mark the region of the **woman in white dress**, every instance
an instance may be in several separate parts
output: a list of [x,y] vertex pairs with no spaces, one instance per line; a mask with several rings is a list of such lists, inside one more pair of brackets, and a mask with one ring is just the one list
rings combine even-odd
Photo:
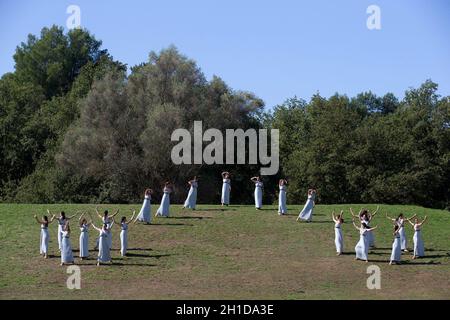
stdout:
[[401,258],[401,242],[400,231],[401,227],[397,224],[395,224],[394,227],[394,234],[393,232],[394,237],[394,241],[392,245],[392,251],[390,259],[390,265],[395,264],[400,264]]
[[315,199],[317,191],[314,189],[309,189],[308,192],[308,198],[306,203],[303,209],[299,214],[297,221],[300,219],[307,222],[311,222],[312,221],[313,211],[315,204]]
[[187,198],[184,203],[183,208],[188,208],[194,210],[195,210],[197,198],[197,196],[198,180],[196,176],[194,176],[193,180],[188,181],[188,183],[190,186],[190,187]]
[[89,227],[92,223],[92,216],[90,221],[88,222],[86,218],[84,218],[85,213],[84,213],[80,216],[79,221],[80,232],[79,243],[79,256],[81,260],[82,260],[89,257],[89,250],[88,246],[89,242],[89,238],[88,231]]
[[71,231],[70,228],[68,220],[64,226],[63,225],[62,238],[61,259],[61,266],[69,264],[74,264],[74,260],[70,238]]
[[336,251],[338,256],[342,254],[343,252],[343,247],[344,249],[343,242],[342,225],[344,221],[343,217],[344,211],[342,210],[339,215],[336,216],[334,210],[332,213],[332,219],[335,224],[335,229],[334,227],[335,233],[335,241]]
[[353,219],[353,224],[355,228],[359,231],[360,235],[360,238],[358,242],[355,247],[355,251],[356,255],[355,260],[362,260],[368,262],[369,243],[368,240],[367,234],[372,231],[376,229],[377,227],[370,228],[363,222],[358,228]]
[[424,249],[424,244],[421,231],[423,224],[427,221],[427,217],[426,215],[422,222],[417,218],[414,218],[414,222],[409,221],[411,220],[407,220],[413,227],[415,232],[414,233],[413,239],[414,247],[413,257],[412,258],[414,259],[425,256]]
[[109,242],[108,235],[108,224],[104,223],[101,228],[96,227],[93,223],[91,226],[99,232],[99,240],[97,266],[100,266],[100,264],[105,263],[112,263],[111,258]]
[[231,176],[229,172],[222,172],[222,178],[223,180],[221,198],[221,205],[224,206],[228,206],[230,202],[231,182],[230,176]]
[[[66,222],[70,220],[76,216],[78,214],[74,214],[74,215],[70,217],[66,217],[66,214],[63,210],[62,212],[61,210],[60,215],[57,219],[58,223],[58,235],[57,233],[58,239],[58,243],[59,251],[61,251],[62,247],[62,237],[63,227],[65,226]],[[50,217],[52,215],[48,209],[47,208],[47,212]]]
[[[354,215],[354,214],[351,208],[350,209],[351,215],[352,213],[353,218],[358,218],[361,223],[365,223],[370,230],[370,224],[375,215],[377,214],[379,210],[379,206],[377,206],[377,209],[372,213],[371,213],[366,209],[361,209],[358,215],[359,216]],[[368,244],[369,242],[369,248],[374,248],[375,246],[375,238],[373,233],[369,231],[367,234]]]
[[120,236],[121,250],[120,248],[121,256],[126,256],[127,252],[128,244],[128,230],[129,224],[134,221],[133,220],[135,216],[135,212],[134,210],[132,216],[129,221],[130,222],[127,222],[127,218],[122,216],[120,225],[118,225],[121,229]]
[[163,191],[164,193],[162,198],[161,203],[155,215],[156,216],[169,217],[170,211],[170,193],[172,193],[172,187],[170,183],[171,182],[166,182]]
[[386,218],[392,221],[394,224],[399,226],[399,229],[398,233],[400,237],[401,249],[402,251],[407,252],[408,252],[407,245],[407,241],[406,234],[404,226],[405,221],[410,220],[416,217],[416,215],[414,215],[408,219],[408,217],[406,220],[402,212],[396,219],[389,217],[387,213],[386,214]]
[[34,215],[35,220],[41,225],[40,240],[40,255],[47,259],[48,258],[48,254],[49,234],[48,227],[55,219],[55,215],[53,215],[49,222],[47,215],[42,216],[42,220],[38,220],[37,215]]
[[[112,246],[112,235],[111,228],[112,230],[112,225],[114,222],[114,217],[119,213],[119,209],[117,209],[115,213],[111,215],[109,215],[109,211],[107,210],[104,211],[103,215],[100,214],[97,207],[95,209],[97,216],[101,219],[103,224],[107,224],[108,226],[108,235],[109,247],[111,250]],[[98,248],[100,238],[97,238],[95,250]]]
[[255,207],[257,210],[261,210],[262,208],[263,187],[263,183],[258,175],[257,177],[252,177],[251,180],[255,185],[254,197],[255,203]]
[[146,224],[150,224],[151,222],[151,195],[153,194],[153,190],[151,189],[146,189],[145,192],[145,196],[143,204],[139,213],[135,221],[143,222]]
[[280,179],[279,182],[279,199],[278,214],[280,215],[284,215],[287,213],[286,198],[286,192],[287,180],[283,179]]

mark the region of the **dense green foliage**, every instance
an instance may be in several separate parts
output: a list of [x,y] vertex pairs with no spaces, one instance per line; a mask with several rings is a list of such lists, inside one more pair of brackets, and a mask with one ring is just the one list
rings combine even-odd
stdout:
[[55,27],[42,29],[40,37],[31,36],[15,50],[15,72],[3,75],[0,82],[0,199],[5,202],[133,202],[141,199],[143,189],[150,186],[159,191],[163,182],[169,180],[175,183],[174,200],[178,202],[185,198],[186,181],[196,174],[201,176],[200,203],[216,203],[220,196],[220,172],[224,169],[234,172],[232,194],[233,203],[250,203],[252,187],[249,177],[258,173],[258,166],[244,165],[235,166],[173,165],[169,157],[173,144],[169,139],[174,129],[185,128],[192,131],[194,120],[202,120],[204,128],[253,128],[268,127],[280,129],[280,154],[281,168],[278,176],[266,177],[265,202],[273,202],[276,198],[276,180],[282,176],[289,180],[289,201],[297,203],[304,201],[306,189],[312,185],[319,189],[319,201],[326,203],[371,202],[416,204],[442,208],[450,208],[450,98],[437,96],[437,84],[427,80],[420,88],[408,90],[401,102],[391,93],[380,98],[368,91],[353,98],[337,94],[327,99],[316,94],[309,102],[293,97],[269,112],[264,112],[262,101],[249,92],[231,90],[218,76],[207,80],[195,62],[182,55],[173,46],[158,53],[151,52],[148,61],[132,68],[130,74],[122,63],[115,61],[94,37],[87,30],[74,30],[64,35],[63,28]]

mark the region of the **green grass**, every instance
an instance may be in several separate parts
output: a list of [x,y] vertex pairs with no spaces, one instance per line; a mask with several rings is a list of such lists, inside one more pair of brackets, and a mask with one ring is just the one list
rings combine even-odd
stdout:
[[[450,212],[411,206],[381,206],[381,212],[371,224],[380,226],[375,232],[377,248],[369,256],[370,264],[354,260],[354,247],[359,237],[349,218],[348,205],[316,205],[313,224],[298,223],[294,220],[302,206],[289,206],[289,215],[281,217],[277,215],[275,206],[266,206],[263,211],[256,211],[252,206],[231,206],[223,211],[220,206],[202,205],[195,211],[181,211],[180,205],[172,205],[172,218],[154,218],[154,225],[131,225],[129,234],[130,257],[119,257],[119,230],[113,229],[113,266],[95,267],[95,252],[91,251],[92,260],[76,261],[81,267],[82,277],[81,290],[68,290],[66,267],[59,267],[60,258],[57,250],[56,223],[50,225],[50,259],[46,260],[39,256],[39,226],[33,219],[33,213],[44,214],[46,207],[53,211],[64,210],[70,214],[85,209],[94,210],[93,205],[44,205],[0,204],[0,299],[261,299],[450,299]],[[384,216],[385,211],[394,217],[401,212],[429,216],[429,222],[422,228],[427,257],[413,261],[410,254],[403,254],[404,265],[388,266],[392,238],[391,224]],[[330,217],[331,211],[346,210],[347,219],[343,228],[345,250],[349,253],[339,257],[335,256],[333,224]],[[374,263],[381,268],[381,290],[369,290],[366,286],[367,277],[366,268]],[[139,210],[140,205],[108,205],[100,208],[117,209],[129,217],[132,209]],[[74,250],[78,249],[79,230],[73,220],[71,240]],[[93,248],[97,233],[90,229],[90,249]],[[407,226],[408,246],[412,246],[412,228]],[[374,210],[377,205],[365,205],[369,210]],[[362,205],[351,205],[358,211]],[[152,205],[153,214],[157,206]]]

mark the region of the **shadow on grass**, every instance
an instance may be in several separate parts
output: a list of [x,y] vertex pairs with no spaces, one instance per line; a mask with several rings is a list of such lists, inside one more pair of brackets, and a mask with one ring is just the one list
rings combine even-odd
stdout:
[[233,211],[237,211],[237,209],[227,208],[229,207],[223,207],[225,208],[213,209],[197,209],[196,212],[214,212]]
[[[420,262],[416,260],[412,260],[414,261],[402,261],[401,264],[406,265],[441,265],[441,262],[430,261],[426,262],[424,261]],[[425,258],[427,258],[426,256]]]
[[[155,255],[147,254],[143,254],[127,253],[126,257],[150,258],[154,258],[159,259],[162,257],[173,256],[170,254],[159,254]],[[117,258],[122,260],[124,258]]]
[[150,225],[157,226],[193,226],[192,224],[176,223],[165,223],[167,224],[159,223],[153,223]]
[[179,216],[175,217],[170,217],[167,219],[200,219],[198,220],[207,219],[212,219],[212,217],[204,217],[198,216],[200,217],[190,216]]

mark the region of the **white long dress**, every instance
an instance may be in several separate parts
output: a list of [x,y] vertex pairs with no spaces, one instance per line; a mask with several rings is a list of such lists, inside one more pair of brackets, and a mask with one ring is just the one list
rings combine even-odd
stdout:
[[[372,231],[368,231],[367,234],[368,244],[369,248],[375,246],[375,239],[374,235]],[[365,223],[367,226],[367,228],[370,228],[370,221],[368,219],[364,219],[364,217],[361,221]]]
[[184,207],[186,208],[195,209],[196,205],[197,195],[197,191],[198,185],[197,181],[192,181],[191,184],[189,192],[186,201],[185,199]]
[[45,255],[48,254],[49,235],[48,228],[48,224],[44,223],[42,224],[41,224],[40,243],[40,253],[41,255]]
[[67,231],[62,231],[62,241],[61,258],[61,262],[64,263],[73,263],[74,261],[71,243],[70,241],[69,234]]
[[399,233],[396,233],[393,244],[392,245],[392,251],[390,259],[390,262],[400,262],[401,260],[401,238]]
[[308,222],[312,220],[313,210],[314,207],[315,193],[313,193],[309,195],[306,203],[304,207],[300,213],[299,212],[299,217],[301,220],[308,221]]
[[418,257],[422,257],[425,255],[424,250],[424,243],[422,238],[420,226],[416,224],[415,223],[414,228],[415,232],[413,237],[414,247],[414,256]]
[[62,246],[62,236],[63,228],[66,223],[67,220],[65,218],[59,217],[58,219],[57,217],[58,223],[58,243],[59,249],[61,252]]
[[284,185],[280,185],[279,188],[279,200],[278,213],[281,215],[283,215],[287,213],[286,198],[286,186]]
[[164,195],[163,195],[161,203],[157,211],[156,215],[159,216],[167,217],[169,216],[170,206],[170,189],[165,187],[163,191],[164,191]]
[[137,217],[137,221],[148,223],[151,223],[151,197],[150,195],[146,195],[142,206],[140,211]]
[[80,230],[79,245],[80,250],[79,257],[82,258],[87,258],[89,255],[88,242],[89,244],[88,225],[86,224],[84,224],[80,226]]
[[221,199],[221,203],[227,205],[229,205],[230,201],[230,197],[231,183],[230,179],[223,179],[222,192]]
[[356,246],[355,247],[356,258],[364,261],[368,260],[368,253],[369,249],[367,233],[369,232],[366,229],[360,228],[360,238]]
[[124,256],[126,255],[128,246],[128,224],[126,223],[121,223],[120,241],[121,243],[121,255]]
[[343,225],[339,222],[336,222],[335,225],[335,240],[336,252],[339,253],[343,253],[343,238],[341,226]]
[[107,230],[109,245],[110,250],[112,247],[112,227],[114,223],[112,218],[108,217],[103,217],[102,219],[103,223],[107,225],[108,231]]
[[102,263],[110,262],[111,260],[110,250],[108,236],[108,232],[102,229],[100,232],[99,237],[99,245],[98,262],[104,262]]
[[257,182],[255,182],[255,189],[254,194],[255,202],[255,206],[257,209],[261,209],[262,207],[262,202],[263,192],[262,187],[263,189],[263,183],[259,181]]
[[407,248],[407,241],[406,234],[404,226],[404,219],[398,219],[397,223],[399,227],[400,228],[398,232],[400,236],[401,250],[406,250]]

